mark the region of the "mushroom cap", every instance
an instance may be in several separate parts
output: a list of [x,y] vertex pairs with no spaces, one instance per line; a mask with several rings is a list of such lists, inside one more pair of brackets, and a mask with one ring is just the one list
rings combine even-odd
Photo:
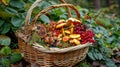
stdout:
[[83,23],[81,21],[74,18],[69,18],[67,21],[67,23],[71,25],[72,22],[74,25]]
[[71,43],[75,43],[73,44],[79,45],[80,43],[80,41],[76,39],[72,39],[68,41]]
[[71,38],[80,38],[80,34],[72,34],[68,36]]
[[68,34],[72,33],[68,30],[63,31]]
[[65,23],[61,23],[57,25],[56,28],[61,28],[65,26],[67,24]]
[[77,45],[81,44],[80,43],[80,41],[76,39],[73,39],[73,42]]
[[56,28],[61,28],[66,25],[65,20],[61,19],[63,20],[59,20],[57,23]]
[[65,36],[61,39],[65,42],[67,42],[69,39],[69,37],[67,36]]
[[57,24],[63,23],[67,22],[63,19],[62,19],[58,21]]
[[71,43],[74,43],[73,39],[72,39],[68,41]]

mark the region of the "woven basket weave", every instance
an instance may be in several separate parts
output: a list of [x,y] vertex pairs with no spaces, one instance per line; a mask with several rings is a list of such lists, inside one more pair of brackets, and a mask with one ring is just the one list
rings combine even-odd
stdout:
[[35,63],[37,66],[38,67],[71,67],[81,61],[85,58],[88,51],[89,47],[91,44],[92,43],[87,43],[83,45],[81,45],[65,48],[59,49],[61,48],[50,48],[50,50],[47,49],[43,47],[36,43],[37,44],[30,45],[28,44],[28,40],[31,34],[32,29],[35,25],[37,20],[39,17],[40,16],[43,14],[48,13],[46,12],[52,9],[62,7],[66,7],[68,11],[68,16],[71,17],[71,14],[69,8],[73,9],[75,11],[78,18],[79,20],[80,16],[80,15],[76,8],[71,4],[66,4],[64,0],[60,0],[60,1],[65,4],[61,4],[55,5],[50,6],[47,8],[43,10],[39,13],[37,14],[33,20],[32,24],[30,24],[30,19],[33,8],[35,8],[38,4],[38,3],[42,1],[43,0],[36,0],[32,5],[28,11],[26,18],[26,22],[24,28],[24,32],[20,33],[22,32],[19,32],[17,33],[18,39],[19,48],[21,51],[25,60],[31,63]]

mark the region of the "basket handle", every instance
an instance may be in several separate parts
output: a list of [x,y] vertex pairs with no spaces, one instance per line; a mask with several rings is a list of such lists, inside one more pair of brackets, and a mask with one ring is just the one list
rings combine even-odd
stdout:
[[[43,0],[36,0],[32,5],[28,11],[26,17],[25,22],[25,26],[29,25],[31,16],[32,10]],[[68,16],[71,17],[70,9],[67,7],[66,7],[68,12]],[[59,0],[63,3],[67,3],[63,0]]]
[[80,14],[76,7],[74,5],[70,4],[61,4],[57,5],[54,5],[50,6],[47,8],[38,13],[33,20],[32,25],[34,26],[35,25],[38,18],[42,15],[46,13],[50,10],[55,8],[64,7],[69,7],[74,10],[79,20],[80,18]]
[[[68,16],[68,17],[72,17],[69,7],[65,7],[67,8]],[[61,2],[66,4],[65,0],[60,0]]]

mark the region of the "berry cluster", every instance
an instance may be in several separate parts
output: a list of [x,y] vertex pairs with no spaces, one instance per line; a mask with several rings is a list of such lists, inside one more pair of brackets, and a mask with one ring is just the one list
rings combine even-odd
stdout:
[[89,30],[86,30],[87,27],[84,25],[80,24],[76,26],[74,30],[74,34],[80,34],[81,36],[81,42],[80,40],[81,44],[84,44],[88,42],[93,43],[95,43],[95,40],[93,39],[94,35],[93,31]]
[[88,42],[93,43],[95,43],[95,40],[93,39],[94,35],[93,31],[89,30],[85,31],[87,32],[81,34],[81,44],[84,44]]
[[79,24],[75,26],[74,30],[74,34],[80,34],[85,33],[87,26],[80,24]]

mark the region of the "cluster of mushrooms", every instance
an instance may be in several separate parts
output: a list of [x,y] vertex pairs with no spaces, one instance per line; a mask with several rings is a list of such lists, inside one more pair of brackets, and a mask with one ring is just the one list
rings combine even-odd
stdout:
[[62,40],[64,42],[68,42],[72,44],[79,45],[80,45],[80,41],[81,39],[80,34],[74,34],[73,31],[74,33],[74,28],[77,24],[81,24],[82,22],[74,18],[69,18],[69,19],[65,21],[66,20],[60,20],[57,22],[56,29],[61,29],[61,32],[58,36],[58,40]]

